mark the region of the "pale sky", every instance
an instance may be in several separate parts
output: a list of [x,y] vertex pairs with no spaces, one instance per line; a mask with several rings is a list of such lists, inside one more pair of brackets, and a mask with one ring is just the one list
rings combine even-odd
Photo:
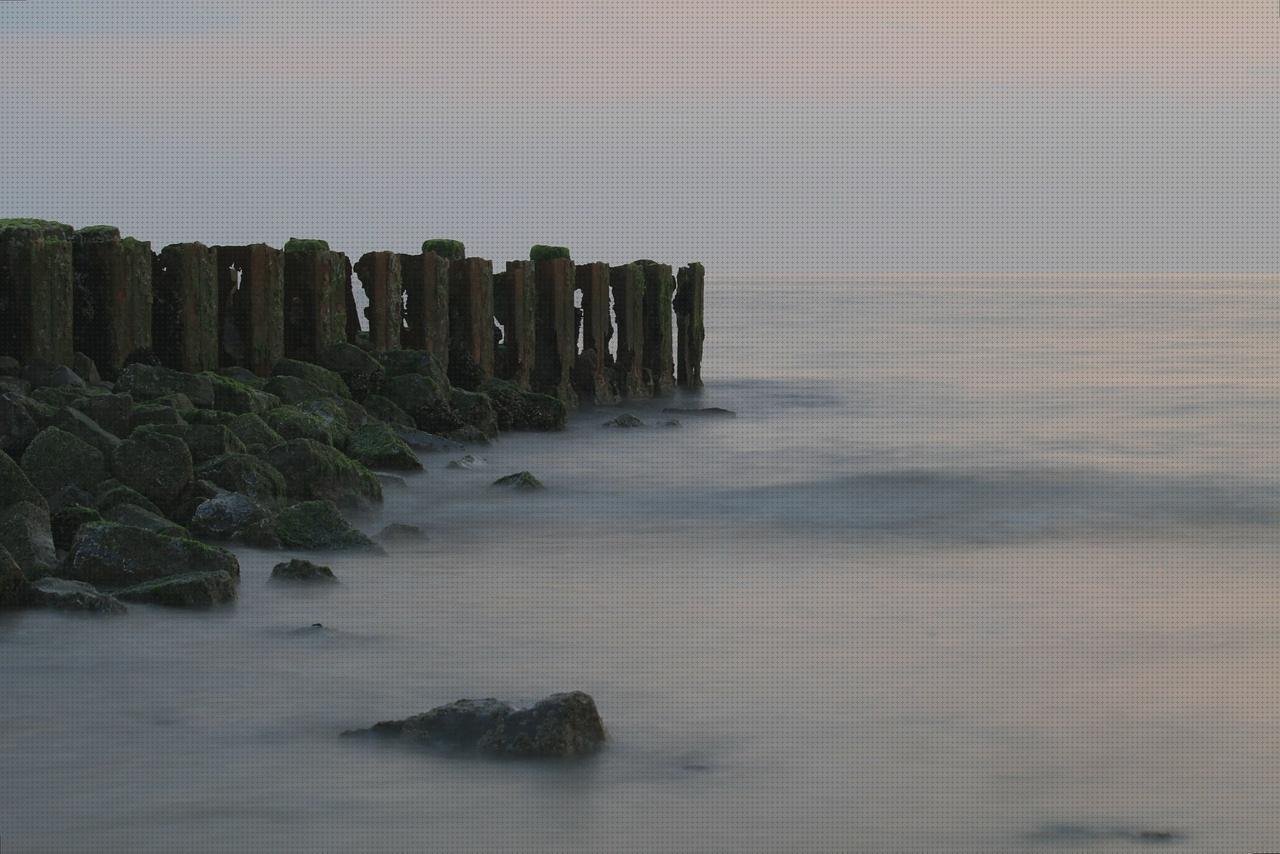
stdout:
[[531,242],[566,243],[579,260],[700,259],[720,273],[1063,271],[1280,272],[1280,2],[1155,2],[1148,0],[773,2],[582,2],[375,2],[316,0],[27,0],[0,3],[0,215],[35,215],[83,225],[106,222],[151,241],[280,242],[290,236],[321,237],[354,256],[371,249],[412,250],[426,237],[458,237],[475,254],[499,260],[524,257]]

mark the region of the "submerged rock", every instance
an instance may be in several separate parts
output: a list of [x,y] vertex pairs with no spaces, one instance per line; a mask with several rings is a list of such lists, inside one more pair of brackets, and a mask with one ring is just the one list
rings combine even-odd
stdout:
[[644,426],[644,422],[637,417],[631,414],[622,414],[604,423],[602,426],[620,428],[634,428]]
[[82,526],[59,572],[60,577],[106,586],[124,586],[183,573],[224,572],[235,579],[239,577],[239,565],[234,555],[224,550],[188,539],[169,537],[142,529],[111,522],[96,522]]
[[735,417],[737,412],[719,407],[692,408],[672,407],[665,407],[661,412],[673,414],[680,414],[699,417]]
[[480,389],[490,400],[500,429],[523,431],[558,431],[564,429],[567,421],[567,407],[563,401],[551,396],[521,389],[513,383],[498,379],[492,379],[483,384]]
[[46,577],[33,582],[30,591],[31,605],[67,611],[74,611],[108,615],[124,614],[127,610],[126,606],[114,597],[101,592],[91,585],[81,582],[58,578]]
[[374,422],[356,428],[349,436],[346,448],[347,455],[368,467],[410,471],[423,469],[421,462],[407,444],[399,437],[391,426],[380,422]]
[[465,446],[460,442],[441,436],[416,429],[393,427],[398,437],[408,445],[411,449],[430,453],[441,452],[447,452],[463,450]]
[[486,461],[482,458],[471,454],[467,454],[460,458],[451,461],[447,464],[447,468],[454,469],[470,469],[483,467],[487,465]]
[[381,722],[366,730],[349,731],[343,735],[370,735],[397,739],[447,752],[473,752],[494,757],[533,759],[586,757],[600,750],[606,739],[604,727],[593,699],[582,691],[551,695],[530,708],[518,710],[496,699],[460,700],[403,720]]
[[278,470],[284,479],[288,496],[292,498],[306,500],[323,499],[347,506],[382,502],[381,484],[364,465],[348,458],[334,448],[309,439],[292,439],[272,449],[266,455],[268,462]]
[[375,548],[371,540],[345,520],[333,502],[326,500],[316,500],[295,504],[281,511],[276,521],[276,533],[281,543],[286,547],[320,550],[333,550],[357,548]]
[[200,465],[196,472],[197,476],[231,492],[238,492],[260,501],[272,501],[285,497],[287,487],[283,475],[271,464],[249,454],[224,454]]
[[287,562],[279,563],[273,568],[271,576],[272,581],[336,583],[337,579],[329,567],[315,564],[309,561],[295,558]]
[[392,523],[383,528],[377,539],[384,544],[391,544],[426,541],[427,537],[420,527],[412,525],[399,523]]
[[145,582],[120,590],[116,594],[121,600],[172,607],[185,607],[198,608],[230,603],[235,601],[237,594],[237,579],[225,571],[202,571],[171,575]]
[[492,485],[522,490],[537,490],[545,488],[544,484],[530,472],[524,471],[502,477],[494,481]]

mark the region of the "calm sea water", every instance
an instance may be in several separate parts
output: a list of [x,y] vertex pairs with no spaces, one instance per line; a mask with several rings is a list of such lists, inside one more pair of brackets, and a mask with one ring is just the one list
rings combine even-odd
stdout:
[[[582,412],[566,434],[510,436],[480,451],[487,468],[449,471],[441,454],[360,525],[373,532],[392,520],[422,525],[431,541],[379,558],[332,556],[340,587],[313,592],[274,588],[266,580],[279,555],[242,550],[242,601],[232,609],[200,615],[134,607],[126,618],[102,621],[37,612],[0,619],[0,842],[4,850],[520,850],[1237,851],[1280,849],[1280,619],[1280,366],[1280,281],[949,281],[711,282],[705,394],[682,404],[732,407],[740,416],[667,427],[654,408],[630,407],[653,426],[624,432],[600,427],[613,412]],[[594,694],[613,739],[604,754],[583,763],[518,764],[452,759],[337,737],[341,731],[469,696],[527,701],[568,688]],[[551,487],[542,494],[494,494],[489,481],[527,468]]]

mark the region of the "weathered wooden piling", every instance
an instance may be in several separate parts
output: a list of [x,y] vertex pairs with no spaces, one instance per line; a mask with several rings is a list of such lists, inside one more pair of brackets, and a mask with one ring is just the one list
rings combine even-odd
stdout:
[[214,249],[197,242],[169,245],[154,257],[152,279],[154,302],[152,310],[152,346],[157,356],[165,366],[182,371],[195,372],[217,369],[219,361],[219,304],[217,255]]
[[402,284],[405,294],[405,328],[402,334],[402,346],[428,352],[445,372],[449,368],[449,280],[450,260],[434,252],[426,252],[420,255],[400,255],[402,271]]
[[612,360],[608,345],[613,335],[609,296],[611,273],[608,264],[597,262],[577,265],[575,272],[575,287],[581,293],[582,329],[582,347],[574,368],[574,386],[580,398],[602,405],[618,403],[618,397],[609,376]]
[[24,361],[39,360],[54,364],[70,365],[74,355],[73,339],[73,272],[72,227],[60,223],[30,219],[0,220],[0,353]]
[[505,272],[494,274],[494,313],[504,332],[503,339],[495,353],[495,374],[525,390],[530,388],[535,356],[535,339],[536,298],[534,261],[512,261],[506,263]]
[[532,384],[535,391],[561,399],[568,406],[576,405],[577,399],[572,386],[572,372],[577,350],[576,318],[574,302],[575,270],[572,260],[566,257],[553,257],[534,262],[536,299],[535,320],[535,354]]
[[644,340],[643,364],[646,381],[651,384],[654,394],[659,396],[671,394],[675,387],[672,324],[672,304],[675,282],[670,265],[647,261],[639,262],[645,274],[645,284],[643,316]]
[[684,388],[695,389],[702,387],[701,365],[705,333],[703,308],[705,273],[702,263],[695,262],[679,269],[677,276],[677,289],[673,302],[677,331],[677,384]]
[[480,258],[466,258],[450,262],[449,275],[448,329],[449,347],[448,376],[451,384],[464,389],[474,389],[493,377],[495,335],[492,261]]
[[285,355],[290,358],[314,362],[327,347],[347,340],[347,304],[350,292],[350,263],[344,254],[331,251],[323,240],[291,240],[286,243],[284,254],[284,335]]
[[363,255],[354,267],[369,302],[365,313],[369,323],[370,342],[375,350],[383,351],[400,349],[402,330],[404,326],[403,275],[400,255],[390,252],[371,252]]
[[152,321],[152,256],[150,244],[126,237],[122,238],[118,229],[110,226],[92,226],[75,232],[72,239],[74,280],[74,348],[91,358],[105,378],[113,380],[130,353],[151,347]]
[[644,309],[645,275],[641,266],[635,263],[612,267],[610,273],[610,288],[612,293],[614,313],[616,317],[618,342],[613,371],[614,384],[619,394],[626,398],[646,398],[652,396],[652,387],[644,380]]
[[263,376],[269,375],[272,367],[284,354],[284,252],[263,244],[244,246],[216,246],[219,278],[220,364],[224,366],[241,365]]

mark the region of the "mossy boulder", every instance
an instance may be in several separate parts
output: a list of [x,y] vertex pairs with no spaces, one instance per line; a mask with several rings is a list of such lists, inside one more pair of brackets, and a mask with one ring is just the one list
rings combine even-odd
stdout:
[[247,452],[254,454],[261,454],[284,441],[283,437],[269,426],[261,416],[251,413],[247,413],[236,417],[229,427],[235,435],[244,445]]
[[290,440],[268,451],[265,459],[283,475],[288,496],[301,500],[316,500],[327,499],[344,506],[380,503],[383,497],[379,481],[364,465],[348,458],[332,447],[313,440],[303,438]]
[[[273,376],[293,376],[305,380],[330,395],[341,397],[351,397],[350,392],[340,375],[318,365],[286,358],[275,363],[272,370]],[[270,390],[270,382],[267,389]]]
[[385,378],[390,378],[407,374],[416,374],[429,378],[440,388],[447,390],[448,382],[446,373],[442,366],[431,354],[421,350],[403,349],[377,354],[377,359],[383,366]]
[[225,492],[200,502],[192,516],[190,529],[194,535],[212,540],[229,541],[262,548],[275,548],[281,545],[275,530],[275,516],[259,502],[241,493]]
[[569,247],[538,244],[531,246],[529,257],[533,262],[546,261],[562,258],[569,259],[571,255]]
[[464,424],[474,429],[485,439],[491,439],[497,436],[499,427],[494,408],[489,398],[482,393],[453,388],[450,394],[450,402],[453,410]]
[[273,376],[266,385],[266,390],[275,397],[283,404],[291,405],[318,398],[333,397],[331,393],[304,379],[290,375]]
[[274,566],[271,575],[271,581],[315,583],[336,583],[337,579],[329,567],[316,564],[306,560],[295,558],[289,561],[280,563]]
[[39,361],[32,361],[23,366],[20,376],[32,385],[34,389],[54,389],[73,394],[85,393],[87,383],[67,365],[57,365]]
[[21,607],[31,604],[31,595],[29,583],[22,570],[4,547],[0,545],[0,608],[8,608]]
[[264,419],[268,427],[285,441],[293,439],[305,438],[331,445],[335,442],[334,434],[325,420],[315,415],[305,412],[293,405],[284,405],[276,408],[265,414]]
[[86,354],[77,351],[73,356],[72,369],[86,384],[96,384],[101,382],[102,377],[96,364],[91,357]]
[[79,504],[66,504],[50,515],[51,528],[54,544],[57,549],[65,550],[69,548],[81,526],[93,522],[103,521],[103,517],[98,510],[90,506]]
[[563,401],[550,396],[523,390],[511,383],[496,378],[481,385],[481,391],[491,400],[499,428],[503,430],[536,431],[559,431],[565,428],[567,420],[567,408]]
[[535,476],[526,470],[499,478],[493,482],[493,486],[523,491],[540,490],[545,488],[544,484]]
[[363,401],[382,384],[385,373],[384,368],[378,360],[357,346],[346,343],[338,343],[326,348],[319,354],[318,361],[325,368],[338,374],[343,380],[355,401]]
[[192,424],[180,429],[179,437],[184,441],[191,453],[193,461],[197,465],[218,456],[230,453],[249,453],[245,444],[228,426],[208,424]]
[[429,239],[424,241],[421,248],[424,254],[431,252],[450,260],[460,260],[466,258],[466,251],[463,242],[452,239]]
[[172,537],[184,537],[189,535],[184,527],[173,522],[168,519],[138,505],[127,503],[120,503],[111,508],[104,516],[107,521],[144,529],[159,534]]
[[282,474],[270,463],[256,456],[232,453],[219,456],[201,464],[196,471],[197,477],[211,482],[224,490],[241,493],[259,501],[271,503],[284,497],[287,491],[286,482]]
[[54,422],[55,426],[77,437],[96,448],[108,459],[121,442],[121,438],[105,430],[85,413],[73,408],[62,408]]
[[93,505],[99,512],[105,515],[114,508],[122,504],[132,504],[143,508],[157,515],[163,515],[163,511],[156,504],[136,490],[113,478],[109,478],[98,485]]
[[206,372],[203,376],[207,377],[212,384],[214,395],[214,406],[216,410],[238,414],[245,413],[262,413],[279,405],[280,400],[272,394],[218,373]]
[[31,605],[55,610],[103,615],[119,615],[127,612],[126,606],[114,597],[101,592],[91,585],[85,583],[50,577],[46,577],[33,582],[30,587],[29,596]]
[[31,404],[36,403],[24,395],[15,393],[0,394],[0,452],[18,458],[41,428],[32,412]]
[[181,411],[184,419],[188,424],[200,424],[232,427],[240,416],[236,413],[226,412],[214,409],[190,409]]
[[182,439],[165,433],[154,426],[144,426],[135,430],[116,450],[112,458],[112,470],[116,479],[139,492],[163,508],[172,505],[194,477],[194,463],[190,450]]
[[79,400],[73,405],[94,421],[99,427],[120,439],[127,437],[132,430],[131,417],[134,401],[131,395],[122,393],[87,397]]
[[431,378],[422,374],[410,373],[388,378],[383,384],[382,393],[413,419],[417,428],[431,433],[444,434],[460,428],[464,423],[453,409],[447,384],[441,385]]
[[179,410],[170,404],[154,401],[135,405],[131,411],[130,418],[131,431],[145,425],[183,425],[188,423]]
[[203,571],[176,574],[140,583],[118,591],[115,596],[125,601],[169,607],[206,608],[235,602],[237,595],[237,578],[227,571]]
[[316,239],[309,239],[289,238],[284,245],[283,251],[288,252],[314,252],[319,251],[326,252],[330,251],[329,245],[326,240]]
[[265,379],[255,374],[249,369],[239,366],[229,366],[229,367],[217,369],[216,373],[229,378],[258,390],[263,390],[266,383]]
[[126,586],[182,573],[195,572],[224,572],[235,578],[239,578],[239,566],[235,556],[225,550],[189,539],[170,537],[140,528],[106,521],[83,525],[77,535],[59,573],[60,577],[106,587]]
[[377,394],[368,396],[363,402],[366,411],[373,417],[381,421],[394,425],[412,428],[416,427],[414,420],[397,405],[387,397]]
[[360,405],[352,400],[336,398],[323,398],[304,402],[297,405],[298,409],[321,420],[331,433],[335,447],[345,449],[351,431],[360,426],[374,421]]
[[297,503],[281,511],[276,521],[276,533],[285,547],[318,550],[335,550],[373,547],[372,541],[345,520],[334,503],[327,500],[316,500]]
[[377,468],[399,470],[418,470],[422,468],[421,462],[405,442],[401,440],[391,426],[379,421],[361,426],[351,433],[346,446],[346,455],[371,468]]
[[47,498],[54,497],[66,484],[72,484],[90,492],[107,477],[106,461],[101,451],[73,435],[56,427],[49,427],[39,433],[23,453],[21,467],[32,485]]
[[41,506],[47,507],[48,503],[44,495],[31,481],[18,462],[7,454],[0,453],[0,509],[20,501],[25,501]]
[[128,393],[137,400],[148,400],[175,393],[182,394],[189,398],[194,406],[202,408],[213,408],[215,399],[214,388],[207,374],[191,374],[142,363],[134,363],[124,368],[116,382],[115,391]]
[[7,550],[22,570],[26,578],[33,579],[49,574],[56,568],[57,560],[51,526],[50,514],[45,506],[27,501],[18,501],[0,511],[0,546]]

